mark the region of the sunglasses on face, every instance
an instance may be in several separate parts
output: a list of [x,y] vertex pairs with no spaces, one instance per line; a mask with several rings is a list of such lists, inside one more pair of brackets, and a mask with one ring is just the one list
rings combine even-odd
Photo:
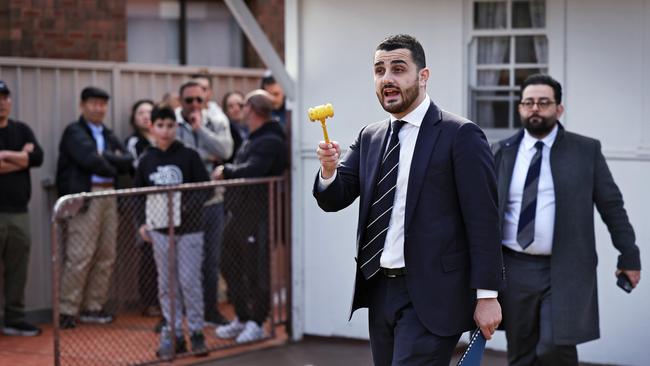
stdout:
[[183,99],[186,104],[191,104],[195,101],[201,104],[205,101],[204,100],[202,97],[187,97]]

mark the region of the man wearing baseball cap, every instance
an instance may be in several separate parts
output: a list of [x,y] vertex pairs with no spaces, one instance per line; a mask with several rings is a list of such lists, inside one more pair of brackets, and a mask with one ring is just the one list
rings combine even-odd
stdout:
[[27,124],[9,118],[12,106],[11,93],[6,83],[0,80],[0,188],[0,247],[0,259],[4,268],[4,325],[2,329],[2,334],[17,336],[37,336],[42,332],[39,328],[25,321],[25,289],[31,244],[30,239],[30,224],[27,206],[31,195],[30,168],[40,166],[43,161],[43,153],[32,131]]
[[[118,219],[116,199],[113,197],[89,200],[87,205],[69,220],[68,224],[60,294],[60,327],[64,329],[75,328],[77,315],[82,322],[104,324],[112,322],[113,317],[104,307],[107,300],[110,282],[116,255],[116,243]],[[114,181],[119,174],[125,174],[131,169],[132,157],[114,133],[103,124],[108,110],[109,95],[105,90],[92,86],[82,89],[80,105],[81,115],[77,121],[72,122],[66,127],[60,142],[57,169],[57,188],[59,195],[110,190],[114,188]]]

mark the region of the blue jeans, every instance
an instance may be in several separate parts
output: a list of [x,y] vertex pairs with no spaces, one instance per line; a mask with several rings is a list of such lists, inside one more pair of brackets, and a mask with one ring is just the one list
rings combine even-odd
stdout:
[[204,254],[202,266],[203,282],[203,293],[204,307],[206,316],[211,313],[216,312],[217,306],[217,293],[219,277],[219,265],[223,240],[224,208],[222,202],[203,207],[204,248]]

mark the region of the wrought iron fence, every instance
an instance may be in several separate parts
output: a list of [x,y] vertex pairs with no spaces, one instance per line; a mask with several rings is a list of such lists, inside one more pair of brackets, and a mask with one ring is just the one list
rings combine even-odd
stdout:
[[54,206],[52,226],[53,290],[53,322],[56,365],[117,365],[154,364],[181,357],[194,357],[274,338],[287,338],[289,303],[288,180],[285,176],[119,190],[94,187],[92,192],[61,197]]

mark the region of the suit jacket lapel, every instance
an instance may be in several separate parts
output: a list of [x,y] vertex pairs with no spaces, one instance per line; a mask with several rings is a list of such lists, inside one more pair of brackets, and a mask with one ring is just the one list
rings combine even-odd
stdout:
[[497,174],[499,183],[498,188],[500,214],[500,218],[502,221],[509,193],[509,189],[511,182],[517,155],[518,149],[524,134],[523,129],[516,134],[504,142],[501,148],[501,161],[498,168]]
[[426,173],[431,155],[437,143],[440,132],[438,124],[442,118],[441,113],[435,104],[431,102],[420,127],[410,167],[406,203],[404,227],[406,233],[413,215]]
[[571,159],[567,159],[566,146],[563,142],[565,131],[562,125],[558,121],[558,131],[555,140],[551,149],[550,158],[551,173],[553,181],[554,187],[556,214],[556,222],[562,222],[557,219],[562,217],[561,206],[562,199],[567,191],[565,190],[566,184],[563,184],[563,180],[565,180],[569,177],[573,176],[572,171],[572,166],[575,162]]
[[366,166],[362,168],[363,180],[363,185],[360,198],[360,223],[363,227],[360,227],[358,241],[362,240],[362,235],[366,232],[361,228],[365,227],[370,208],[371,201],[373,196],[381,161],[388,141],[388,137],[390,130],[390,120],[385,120],[378,129],[371,133],[369,143],[365,155],[361,160],[367,162]]

